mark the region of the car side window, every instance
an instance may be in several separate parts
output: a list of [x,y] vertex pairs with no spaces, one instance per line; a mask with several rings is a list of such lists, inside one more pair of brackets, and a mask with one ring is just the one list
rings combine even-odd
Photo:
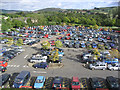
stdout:
[[100,65],[95,65],[98,66]]

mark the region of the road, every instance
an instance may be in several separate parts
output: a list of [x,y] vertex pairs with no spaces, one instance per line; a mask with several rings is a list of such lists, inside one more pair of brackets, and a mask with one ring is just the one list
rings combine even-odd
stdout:
[[[48,77],[53,76],[60,76],[72,78],[70,77],[74,76],[78,76],[79,78],[84,77],[103,77],[105,78],[107,76],[113,76],[118,77],[118,71],[114,71],[104,70],[106,71],[100,70],[95,70],[93,71],[87,68],[83,67],[83,63],[80,62],[81,59],[79,58],[81,54],[86,50],[82,49],[74,49],[74,48],[67,50],[69,49],[64,49],[65,56],[63,56],[63,62],[64,66],[61,68],[52,69],[52,68],[44,70],[45,69],[35,69],[29,66],[28,65],[28,61],[27,61],[32,55],[32,54],[36,53],[38,49],[42,47],[41,46],[40,43],[46,40],[47,40],[49,39],[42,39],[39,43],[34,46],[24,46],[22,47],[26,50],[24,52],[19,55],[9,62],[8,69],[6,72],[6,73],[10,73],[19,72],[25,70],[30,71],[32,75],[32,76],[36,76],[41,75]],[[54,39],[57,37],[54,37],[49,40],[56,40]]]

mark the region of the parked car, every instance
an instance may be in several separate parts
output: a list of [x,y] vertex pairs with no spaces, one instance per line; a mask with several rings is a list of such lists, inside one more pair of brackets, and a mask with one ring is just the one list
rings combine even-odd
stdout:
[[46,62],[47,60],[43,58],[44,59],[40,58],[39,59],[37,58],[31,58],[30,61],[31,63],[35,63]]
[[59,88],[59,90],[62,86],[62,84],[63,78],[61,77],[54,77],[53,82],[52,88],[54,89]]
[[12,73],[10,78],[9,79],[9,85],[11,89],[12,87],[12,86],[16,77],[19,73]]
[[0,87],[2,87],[7,81],[8,83],[9,77],[10,79],[10,74],[5,73],[5,74],[0,75]]
[[0,66],[0,72],[4,72],[8,69],[6,67]]
[[5,61],[0,61],[0,66],[7,67],[8,63]]
[[113,64],[109,64],[108,67],[109,70],[120,70],[120,63],[117,63]]
[[28,81],[30,77],[30,72],[28,71],[21,71],[15,79],[12,87],[15,88],[19,88],[20,86],[24,86]]
[[91,89],[89,79],[87,78],[80,78],[79,80],[81,84],[81,89],[86,89],[84,90],[88,89],[87,90]]
[[74,90],[80,90],[81,86],[80,88],[80,82],[78,77],[72,77],[71,85],[71,89]]
[[117,58],[111,58],[109,59],[102,60],[106,63],[109,64],[119,63],[119,62]]
[[74,45],[75,48],[79,48],[80,46],[80,42],[78,41],[76,41]]
[[37,89],[43,88],[45,81],[45,77],[43,76],[37,76],[37,78],[34,84],[34,88]]
[[47,62],[40,62],[42,63],[37,63],[32,66],[35,68],[44,68],[44,69],[48,68],[48,66]]
[[109,89],[115,90],[119,90],[119,84],[116,78],[112,76],[108,76],[107,78],[106,76],[106,81]]
[[96,62],[94,63],[89,65],[89,68],[93,70],[96,69],[100,69],[105,70],[107,68],[107,64],[104,62]]
[[93,90],[98,90],[96,89],[100,88],[100,90],[105,89],[107,89],[106,83],[105,79],[98,77],[91,77],[93,78],[89,78],[90,83],[91,87]]

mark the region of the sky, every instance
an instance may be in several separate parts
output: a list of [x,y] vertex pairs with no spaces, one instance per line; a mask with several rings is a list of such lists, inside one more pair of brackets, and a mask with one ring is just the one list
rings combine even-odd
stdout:
[[29,11],[33,11],[46,8],[54,8],[69,9],[93,9],[95,7],[105,7],[118,6],[118,1],[120,0],[0,0],[0,9],[12,10],[16,10]]

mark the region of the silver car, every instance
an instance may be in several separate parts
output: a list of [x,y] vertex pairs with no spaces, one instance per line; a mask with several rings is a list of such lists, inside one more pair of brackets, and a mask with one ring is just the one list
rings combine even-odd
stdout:
[[95,62],[97,63],[90,64],[89,67],[91,70],[99,69],[104,70],[107,68],[107,64],[104,62]]
[[117,63],[113,64],[109,64],[108,67],[109,70],[120,70],[120,63]]

